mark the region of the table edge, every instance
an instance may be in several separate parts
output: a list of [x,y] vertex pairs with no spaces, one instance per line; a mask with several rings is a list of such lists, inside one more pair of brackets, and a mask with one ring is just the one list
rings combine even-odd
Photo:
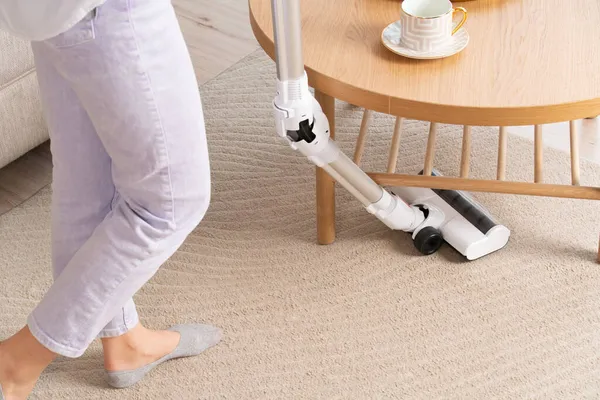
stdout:
[[[477,126],[511,126],[538,125],[556,123],[593,117],[600,115],[600,98],[560,104],[526,107],[470,107],[431,103],[398,98],[359,88],[347,83],[339,81],[305,65],[309,83],[312,88],[335,98],[360,107],[378,112],[410,119],[449,124]],[[274,43],[262,29],[256,19],[252,5],[252,0],[248,0],[249,15],[251,27],[254,35],[260,46],[271,59],[275,61],[275,52]]]

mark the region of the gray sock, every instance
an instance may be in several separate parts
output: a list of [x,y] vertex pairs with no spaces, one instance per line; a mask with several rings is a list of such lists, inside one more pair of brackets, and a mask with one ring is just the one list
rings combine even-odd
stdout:
[[2,388],[0,385],[0,400],[5,400],[2,390]]
[[[173,359],[198,355],[207,349],[215,345],[221,340],[222,334],[221,330],[215,327],[209,325],[196,324],[176,325],[168,330],[179,332],[181,337],[178,345],[171,353],[152,363],[134,370],[118,371],[106,371],[107,379],[108,384],[115,388],[124,388],[132,386],[138,382],[155,367],[162,363]],[[0,400],[3,400],[1,396]]]

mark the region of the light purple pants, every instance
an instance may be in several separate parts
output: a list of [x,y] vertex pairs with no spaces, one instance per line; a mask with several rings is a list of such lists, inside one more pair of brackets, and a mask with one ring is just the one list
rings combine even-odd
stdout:
[[53,158],[52,240],[54,283],[28,319],[28,326],[35,337],[50,350],[66,357],[79,357],[95,338],[122,335],[139,321],[132,297],[177,249],[205,215],[210,201],[210,170],[201,100],[192,64],[170,0],[109,0],[72,29],[47,41],[32,43],[43,102],[50,132]]

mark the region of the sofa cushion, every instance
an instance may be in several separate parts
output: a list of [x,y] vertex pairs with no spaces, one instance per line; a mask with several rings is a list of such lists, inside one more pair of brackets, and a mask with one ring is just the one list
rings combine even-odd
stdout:
[[33,57],[31,50],[30,43],[21,39],[17,38],[0,30],[0,90],[1,90],[20,77],[33,70],[34,66]]

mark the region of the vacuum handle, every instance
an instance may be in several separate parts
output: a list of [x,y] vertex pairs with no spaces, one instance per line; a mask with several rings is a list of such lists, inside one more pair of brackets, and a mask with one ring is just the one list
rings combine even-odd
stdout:
[[277,66],[277,76],[279,81],[298,80],[304,75],[304,66],[302,54],[302,38],[301,25],[300,0],[271,0],[274,33],[275,51],[275,58]]

